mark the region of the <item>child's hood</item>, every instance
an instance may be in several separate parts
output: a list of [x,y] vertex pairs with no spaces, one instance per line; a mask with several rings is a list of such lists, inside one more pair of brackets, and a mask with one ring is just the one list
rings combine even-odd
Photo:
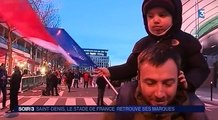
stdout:
[[142,6],[142,10],[144,23],[146,31],[149,35],[153,35],[149,32],[147,23],[146,14],[147,10],[151,9],[150,8],[158,6],[166,8],[172,15],[173,17],[173,26],[171,28],[164,36],[167,35],[172,34],[180,30],[181,29],[182,21],[182,5],[181,0],[144,0]]

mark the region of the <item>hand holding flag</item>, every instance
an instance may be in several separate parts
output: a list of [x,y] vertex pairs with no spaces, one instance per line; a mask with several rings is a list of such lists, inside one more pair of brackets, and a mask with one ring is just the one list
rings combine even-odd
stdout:
[[98,68],[97,66],[94,71],[94,73],[96,76],[100,76],[104,77],[104,78],[108,84],[112,89],[115,93],[117,96],[118,94],[118,93],[114,87],[110,82],[108,78],[109,76],[110,78],[110,73],[108,69],[104,67]]
[[109,70],[108,69],[104,67],[99,67],[101,68],[98,67],[94,69],[94,74],[98,76],[102,76],[109,77],[111,76]]

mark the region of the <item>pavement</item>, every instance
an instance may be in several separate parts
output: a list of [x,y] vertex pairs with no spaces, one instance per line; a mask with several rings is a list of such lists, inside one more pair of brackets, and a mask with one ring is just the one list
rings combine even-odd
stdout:
[[[218,87],[214,87],[213,86],[212,91],[210,87],[201,87],[197,89],[196,93],[199,98],[205,103],[207,103],[212,104],[218,106]],[[38,90],[40,91],[45,88],[45,85],[41,85],[43,86],[40,86],[29,91],[27,91],[21,94],[21,95],[28,96],[37,96],[41,94],[41,92],[35,92],[33,91],[38,91]],[[114,92],[110,92],[113,90],[111,88],[111,91],[106,91],[105,94],[105,96],[115,96],[115,93]],[[97,91],[93,92],[90,92],[90,93],[86,94],[83,94],[88,97],[89,96],[96,96],[92,94],[89,94],[92,93],[97,93]],[[66,86],[59,86],[59,88],[63,90],[66,89]],[[83,89],[83,84],[79,84],[79,89]],[[72,97],[80,96],[82,95],[75,94],[74,93]],[[96,90],[98,89],[94,89],[92,90]],[[88,89],[91,90],[93,89]],[[74,92],[76,91],[71,91]]]
[[197,89],[196,93],[201,100],[206,103],[215,104],[213,105],[218,105],[218,88],[213,87],[211,90],[211,88],[201,87]]
[[202,87],[200,88],[196,91],[196,93],[200,99],[204,102],[206,110],[206,115],[207,113],[208,120],[217,120],[218,116],[217,112],[218,114],[218,88],[204,88]]
[[[218,88],[214,87],[212,89],[208,87],[201,87],[197,89],[196,93],[197,95],[203,102],[208,103],[215,105],[218,105]],[[40,91],[46,87],[43,85],[41,86],[36,88],[32,90],[24,92],[24,93],[19,94],[19,95],[30,96],[37,96],[41,94],[41,92],[37,92],[38,91]],[[2,101],[2,96],[0,93],[0,104]],[[34,92],[35,90],[36,92]],[[89,96],[88,94],[87,96]]]

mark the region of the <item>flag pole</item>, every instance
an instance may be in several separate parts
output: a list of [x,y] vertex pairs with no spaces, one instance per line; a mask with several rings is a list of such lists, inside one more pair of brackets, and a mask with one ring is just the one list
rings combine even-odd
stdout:
[[103,76],[104,78],[109,85],[112,89],[117,96],[118,94],[118,93],[114,87],[110,82],[104,74]]

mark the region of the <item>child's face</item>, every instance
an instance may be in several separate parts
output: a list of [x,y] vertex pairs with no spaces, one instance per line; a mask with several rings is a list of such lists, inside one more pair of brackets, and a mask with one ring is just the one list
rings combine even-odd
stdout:
[[154,35],[159,36],[164,35],[171,27],[173,23],[172,20],[172,16],[166,9],[159,7],[155,7],[157,8],[154,8],[148,11],[147,16],[148,28],[150,32]]

